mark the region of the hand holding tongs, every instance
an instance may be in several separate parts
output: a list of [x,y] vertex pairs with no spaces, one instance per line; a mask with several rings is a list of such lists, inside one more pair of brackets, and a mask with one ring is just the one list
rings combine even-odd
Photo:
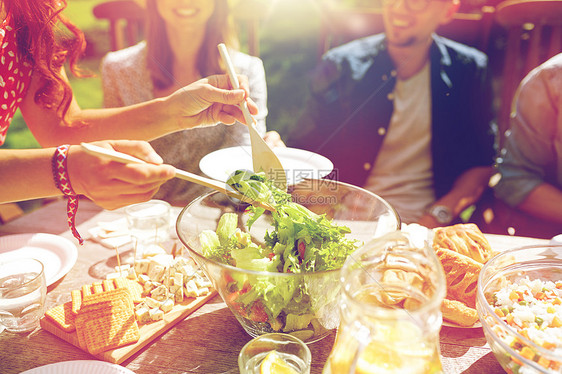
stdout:
[[[175,177],[181,179],[205,186],[225,194],[231,197],[236,198],[243,202],[260,206],[265,209],[272,211],[276,210],[272,206],[266,203],[255,201],[248,197],[232,189],[227,188],[227,185],[223,182],[201,176],[182,170],[175,168],[176,173]],[[86,143],[81,143],[81,147],[87,152],[94,155],[108,158],[114,161],[125,163],[135,163],[144,164],[146,162],[133,156],[113,150]]]

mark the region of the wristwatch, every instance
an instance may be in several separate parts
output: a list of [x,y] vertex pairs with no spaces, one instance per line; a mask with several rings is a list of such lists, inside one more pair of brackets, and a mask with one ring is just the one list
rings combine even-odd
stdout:
[[453,219],[453,215],[451,210],[447,207],[442,205],[432,205],[427,211],[428,214],[432,216],[441,224],[446,224],[450,223]]

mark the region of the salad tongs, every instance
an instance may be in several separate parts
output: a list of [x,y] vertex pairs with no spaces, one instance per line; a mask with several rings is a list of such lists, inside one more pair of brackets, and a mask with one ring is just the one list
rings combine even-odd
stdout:
[[[286,174],[282,164],[277,156],[257,131],[255,127],[256,122],[249,112],[246,101],[240,106],[247,124],[249,131],[251,143],[253,169],[255,173],[262,171],[266,173],[268,179],[273,180],[276,187],[286,192],[287,190],[287,183]],[[225,44],[218,44],[219,52],[226,67],[232,85],[234,89],[239,89],[239,83],[231,60]]]
[[[175,177],[208,187],[244,202],[259,206],[267,210],[275,211],[274,207],[264,202],[256,201],[245,195],[229,187],[226,183],[204,177],[176,168],[175,171],[176,172]],[[144,164],[146,162],[133,156],[110,149],[101,147],[88,143],[81,143],[81,147],[88,153],[94,155],[111,159],[111,160],[123,163],[139,163]]]

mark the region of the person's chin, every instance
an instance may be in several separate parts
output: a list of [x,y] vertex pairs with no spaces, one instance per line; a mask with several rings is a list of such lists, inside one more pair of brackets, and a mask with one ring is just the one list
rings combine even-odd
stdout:
[[188,19],[182,18],[184,19],[177,19],[173,24],[173,25],[177,30],[178,28],[178,32],[184,32],[187,30],[191,30],[204,29],[205,24],[196,19]]
[[417,42],[417,38],[413,36],[409,37],[393,38],[388,38],[388,43],[390,46],[403,48],[408,47],[414,46]]

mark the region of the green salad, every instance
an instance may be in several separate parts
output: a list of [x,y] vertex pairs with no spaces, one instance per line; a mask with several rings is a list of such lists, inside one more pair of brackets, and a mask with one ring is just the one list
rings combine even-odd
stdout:
[[[345,260],[361,243],[345,237],[351,231],[348,227],[336,225],[324,215],[318,215],[301,205],[291,201],[291,195],[277,188],[263,175],[239,170],[226,182],[233,188],[257,201],[268,203],[276,210],[271,212],[272,228],[266,232],[261,245],[253,242],[249,231],[258,218],[266,212],[263,208],[250,205],[246,212],[249,216],[245,227],[240,228],[237,213],[226,213],[221,216],[216,231],[206,230],[199,235],[204,257],[236,267],[259,272],[296,273],[309,273],[341,268]],[[315,317],[320,310],[335,298],[338,291],[331,278],[323,285],[320,277],[275,277],[237,272],[229,272],[224,275],[227,283],[227,301],[244,317],[256,322],[267,322],[273,331],[293,331],[313,327],[315,332],[320,327],[316,325]]]

